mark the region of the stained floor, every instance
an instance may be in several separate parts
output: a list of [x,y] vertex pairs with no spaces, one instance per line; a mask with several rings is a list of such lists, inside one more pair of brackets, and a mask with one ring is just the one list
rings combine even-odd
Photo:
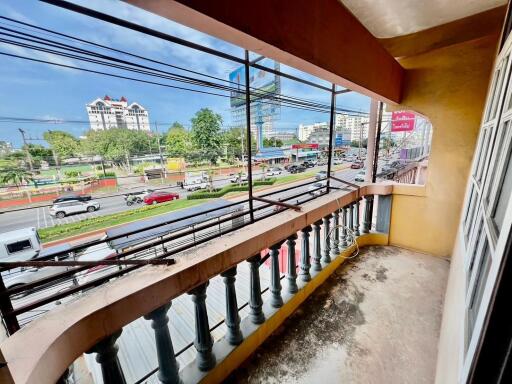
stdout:
[[434,379],[443,300],[448,274],[449,262],[443,259],[399,248],[374,246],[363,249],[357,258],[341,266],[242,366],[229,377],[227,383],[380,383],[433,383]]

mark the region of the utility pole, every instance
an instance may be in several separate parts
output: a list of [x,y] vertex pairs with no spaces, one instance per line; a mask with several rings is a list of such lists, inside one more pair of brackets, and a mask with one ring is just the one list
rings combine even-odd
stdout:
[[156,121],[155,122],[155,129],[157,136],[158,149],[159,153],[161,166],[162,172],[162,181],[163,183],[163,179],[166,175],[166,169],[164,165],[164,161],[161,149],[160,134],[159,136],[158,125]]
[[27,139],[25,135],[25,131],[20,128],[18,128],[19,132],[21,133],[27,158],[29,165],[30,171],[33,172],[33,165],[31,156],[29,151]]

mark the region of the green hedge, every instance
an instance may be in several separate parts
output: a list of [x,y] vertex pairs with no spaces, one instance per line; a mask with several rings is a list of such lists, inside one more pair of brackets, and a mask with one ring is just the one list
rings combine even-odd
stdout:
[[[244,191],[248,191],[248,183],[243,183],[242,185],[236,184],[230,184],[223,187],[219,189],[215,189],[211,192],[207,191],[199,191],[189,194],[187,197],[188,200],[202,199],[215,198],[219,198],[230,192]],[[253,186],[272,185],[276,182],[275,178],[264,180],[258,180],[253,182]]]

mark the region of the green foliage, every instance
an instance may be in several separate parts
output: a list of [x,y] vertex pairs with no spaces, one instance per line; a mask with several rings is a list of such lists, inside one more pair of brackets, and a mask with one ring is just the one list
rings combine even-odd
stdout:
[[[352,141],[350,145],[352,146],[350,147],[359,147],[359,141]],[[367,140],[366,138],[362,140],[361,147],[366,148],[367,148]]]
[[59,159],[63,159],[72,157],[77,155],[79,151],[79,141],[72,135],[66,132],[62,131],[49,131],[43,133],[43,138],[48,142],[51,148]]
[[[242,148],[245,152],[247,149],[247,136],[244,128],[234,127],[227,130],[222,133],[222,142],[225,147],[226,145],[226,155],[228,159],[237,158],[241,159],[243,154]],[[251,134],[251,147],[254,154],[256,150],[256,138]],[[243,139],[243,145],[241,144]]]
[[39,167],[41,162],[42,161],[46,161],[51,165],[55,165],[55,160],[51,149],[38,144],[28,144],[28,146],[23,148],[28,151],[31,157],[35,167]]
[[0,168],[0,183],[5,184],[14,184],[18,188],[24,183],[29,183],[33,181],[33,177],[32,173],[25,169],[20,167],[9,167],[7,168]]
[[153,162],[143,162],[134,167],[133,171],[137,174],[142,175],[144,174],[144,170],[150,168],[160,168],[160,165],[157,164]]
[[117,177],[116,172],[112,171],[106,171],[104,174],[103,172],[97,176],[101,179],[108,178],[115,178]]
[[198,150],[202,157],[208,160],[212,164],[216,164],[218,158],[221,154],[221,145],[222,143],[221,132],[222,117],[211,110],[207,108],[202,108],[191,120],[192,124],[191,137],[194,147]]
[[[223,187],[219,189],[215,189],[211,191],[199,191],[189,194],[187,197],[188,200],[203,199],[215,198],[219,198],[230,192],[243,191],[248,191],[248,183],[244,183],[240,185],[238,184],[230,184]],[[275,177],[270,179],[255,181],[253,182],[253,186],[273,185],[276,181]]]
[[64,172],[65,177],[68,178],[77,178],[82,175],[81,174],[79,171],[73,170],[68,170]]
[[191,134],[179,123],[175,121],[170,128],[167,134],[166,139],[166,150],[168,154],[172,157],[186,157],[192,149]]
[[266,147],[282,147],[283,145],[283,141],[274,137],[272,138],[264,138],[263,141],[263,145]]

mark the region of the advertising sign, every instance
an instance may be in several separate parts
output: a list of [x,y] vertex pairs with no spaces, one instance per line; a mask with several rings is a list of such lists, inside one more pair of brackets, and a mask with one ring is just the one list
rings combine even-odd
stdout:
[[415,115],[413,112],[405,111],[392,111],[392,121],[391,132],[406,132],[413,131],[415,126]]
[[[278,92],[279,87],[277,79],[277,76],[272,73],[256,68],[250,66],[249,73],[249,86],[254,89],[250,91],[258,90],[264,92]],[[232,87],[236,87],[237,91],[231,91],[230,96],[230,103],[231,107],[238,107],[245,104],[245,67],[241,66],[229,74],[229,80],[232,84],[229,85]],[[270,68],[274,68],[275,64],[273,60],[266,59],[261,62]],[[262,96],[264,95],[251,95],[251,99]]]
[[292,144],[291,149],[317,149],[319,148],[319,144],[315,143],[310,143],[312,144]]

